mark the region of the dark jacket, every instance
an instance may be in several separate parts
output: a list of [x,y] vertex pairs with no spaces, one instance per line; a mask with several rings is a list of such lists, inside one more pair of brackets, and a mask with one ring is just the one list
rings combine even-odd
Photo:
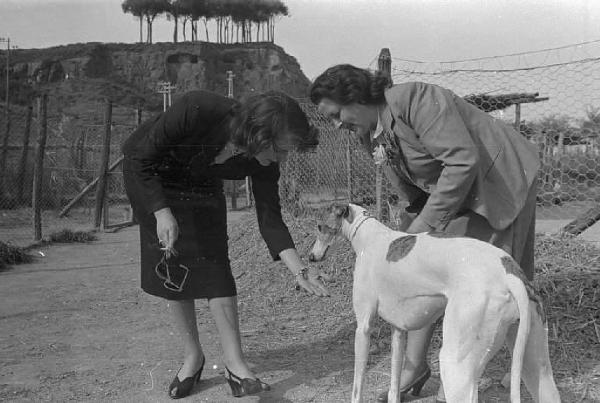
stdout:
[[209,194],[222,192],[222,179],[242,179],[250,175],[260,231],[273,258],[278,261],[281,250],[294,248],[294,244],[281,215],[278,182],[280,174],[278,163],[265,167],[260,165],[256,159],[239,155],[229,159],[223,164],[211,164],[227,142],[229,137],[228,118],[233,112],[236,101],[207,91],[193,91],[182,96],[168,109],[140,125],[124,143],[122,149],[124,156],[123,172],[127,193],[134,209],[149,214],[169,206],[171,195],[184,191]]

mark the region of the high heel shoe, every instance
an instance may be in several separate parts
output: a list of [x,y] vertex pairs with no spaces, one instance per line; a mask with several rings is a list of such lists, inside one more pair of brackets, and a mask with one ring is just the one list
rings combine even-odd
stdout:
[[270,386],[257,378],[241,378],[234,374],[226,367],[227,376],[225,376],[234,397],[239,397],[256,394],[261,392],[270,390]]
[[[418,397],[424,385],[431,375],[431,371],[429,367],[424,372],[416,378],[407,386],[400,390],[400,395],[403,396],[412,390],[412,395]],[[388,401],[388,389],[380,394],[377,398],[377,402],[381,402],[383,403]]]
[[171,383],[168,390],[169,396],[173,399],[178,399],[183,398],[189,396],[195,384],[199,382],[203,369],[206,360],[203,355],[203,360],[201,365],[199,369],[196,373],[189,377],[187,377],[181,381],[179,380],[178,375],[179,371]]

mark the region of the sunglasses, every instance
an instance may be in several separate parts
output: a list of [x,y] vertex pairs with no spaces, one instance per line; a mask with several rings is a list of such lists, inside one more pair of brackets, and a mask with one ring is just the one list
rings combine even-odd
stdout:
[[163,286],[169,290],[176,292],[182,292],[186,280],[189,273],[189,268],[182,264],[172,263],[169,262],[169,258],[165,252],[161,259],[155,267],[155,273],[163,282]]

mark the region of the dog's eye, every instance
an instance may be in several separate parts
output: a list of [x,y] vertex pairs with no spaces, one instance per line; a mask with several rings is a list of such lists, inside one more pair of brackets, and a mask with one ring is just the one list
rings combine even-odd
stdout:
[[323,225],[319,224],[317,226],[319,232],[322,232],[322,226]]

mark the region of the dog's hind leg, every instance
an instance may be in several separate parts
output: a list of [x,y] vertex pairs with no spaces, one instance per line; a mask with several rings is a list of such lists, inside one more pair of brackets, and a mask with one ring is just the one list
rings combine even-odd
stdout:
[[440,370],[446,401],[450,403],[477,403],[478,399],[477,381],[481,375],[486,365],[499,346],[496,338],[497,330],[501,328],[498,307],[483,294],[478,295],[474,292],[461,291],[462,295],[451,298],[446,310],[443,325],[443,343],[440,353]]
[[401,381],[400,376],[402,371],[406,349],[407,334],[406,331],[393,327],[391,345],[391,373],[390,388],[388,394],[388,402],[395,403],[400,403],[400,387]]
[[[529,335],[525,349],[522,372],[521,375],[526,387],[535,402],[544,403],[560,403],[560,396],[553,377],[552,367],[549,358],[548,341],[547,330],[540,316],[536,310],[536,305],[530,301],[530,328]],[[506,343],[511,352],[514,345],[516,336],[516,324],[509,329]]]
[[355,358],[354,377],[352,393],[352,403],[357,403],[362,401],[362,395],[365,373],[367,365],[370,346],[370,336],[372,329],[372,322],[375,317],[377,308],[377,301],[371,297],[366,293],[362,293],[354,286],[353,301],[354,309],[357,321],[357,326],[355,334]]

